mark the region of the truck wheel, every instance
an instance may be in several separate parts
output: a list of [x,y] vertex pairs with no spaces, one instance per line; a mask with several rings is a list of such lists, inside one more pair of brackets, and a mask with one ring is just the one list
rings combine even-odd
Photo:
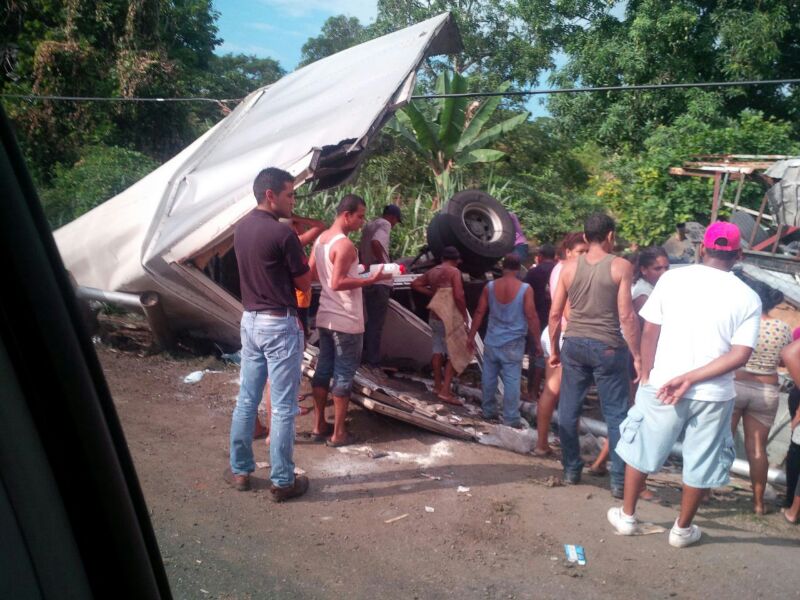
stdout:
[[515,234],[513,222],[507,210],[495,199],[489,195],[478,190],[465,190],[454,195],[441,211],[452,217],[449,223],[452,234],[460,250],[484,258],[497,260],[513,250]]

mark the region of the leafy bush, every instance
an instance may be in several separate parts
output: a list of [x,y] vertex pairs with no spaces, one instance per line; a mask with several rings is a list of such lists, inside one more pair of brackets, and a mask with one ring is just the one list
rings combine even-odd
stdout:
[[[800,152],[800,144],[792,137],[792,124],[763,116],[760,112],[745,110],[736,118],[710,118],[697,114],[688,114],[680,117],[670,126],[659,127],[646,139],[643,153],[614,155],[607,162],[605,172],[592,178],[589,193],[604,203],[618,220],[620,234],[624,239],[644,245],[660,243],[673,231],[676,223],[693,220],[705,223],[710,219],[713,179],[671,176],[668,172],[669,167],[679,166],[694,155],[727,153],[744,154],[796,154]],[[756,208],[764,191],[759,184],[749,183],[743,188],[741,204]],[[726,197],[730,201],[732,194],[730,185]]]
[[55,229],[69,222],[122,191],[156,168],[159,164],[152,159],[138,152],[122,148],[97,145],[84,147],[79,160],[72,166],[57,165],[51,185],[40,190],[40,196],[47,217],[52,228]]

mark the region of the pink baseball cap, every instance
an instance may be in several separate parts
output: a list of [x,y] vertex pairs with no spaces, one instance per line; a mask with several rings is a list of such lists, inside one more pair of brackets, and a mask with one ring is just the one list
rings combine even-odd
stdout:
[[741,235],[738,226],[732,223],[721,221],[716,221],[708,226],[705,232],[703,244],[706,248],[715,250],[730,251],[739,250],[741,246]]

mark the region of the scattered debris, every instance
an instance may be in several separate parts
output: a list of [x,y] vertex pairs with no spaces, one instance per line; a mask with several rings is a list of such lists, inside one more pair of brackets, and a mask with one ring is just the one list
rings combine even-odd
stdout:
[[434,507],[426,506],[425,507],[425,511],[428,513],[434,513],[435,511]]
[[184,377],[183,382],[189,384],[193,384],[199,382],[203,377],[205,373],[204,371],[195,371]]
[[224,362],[236,365],[241,365],[241,351],[237,351],[234,353],[221,353],[220,358]]
[[546,478],[531,478],[530,482],[550,488],[556,487],[560,487],[565,486],[561,478],[556,476],[549,476]]
[[564,547],[567,560],[571,563],[576,563],[579,565],[587,565],[586,561],[584,548],[582,546],[578,546],[571,544],[565,544]]
[[458,486],[457,491],[457,493],[466,493],[470,491],[470,487],[462,486]]
[[432,480],[439,481],[443,478],[440,476],[435,476],[424,472],[420,472],[418,476],[425,478]]
[[[637,529],[634,535],[647,535],[663,533],[667,531],[664,527],[648,522],[641,522],[637,525]],[[622,535],[617,532],[613,532],[617,535]]]
[[183,382],[187,384],[193,384],[199,382],[203,378],[205,374],[210,373],[221,373],[221,371],[212,370],[208,369],[193,372],[184,377]]
[[482,444],[500,447],[522,454],[527,454],[533,451],[537,438],[536,430],[529,427],[522,429],[518,429],[504,425],[491,424],[487,423],[485,427],[489,431],[478,435],[478,442]]
[[406,513],[390,519],[384,521],[385,524],[390,524],[399,521],[408,517],[409,515],[410,514]]

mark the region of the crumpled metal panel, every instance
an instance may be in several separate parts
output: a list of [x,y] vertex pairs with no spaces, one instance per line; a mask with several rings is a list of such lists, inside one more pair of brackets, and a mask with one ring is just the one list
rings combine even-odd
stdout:
[[793,226],[800,226],[800,159],[792,159],[777,162],[764,173],[768,176],[779,179],[767,192],[768,201],[771,212],[775,217],[778,224]]

